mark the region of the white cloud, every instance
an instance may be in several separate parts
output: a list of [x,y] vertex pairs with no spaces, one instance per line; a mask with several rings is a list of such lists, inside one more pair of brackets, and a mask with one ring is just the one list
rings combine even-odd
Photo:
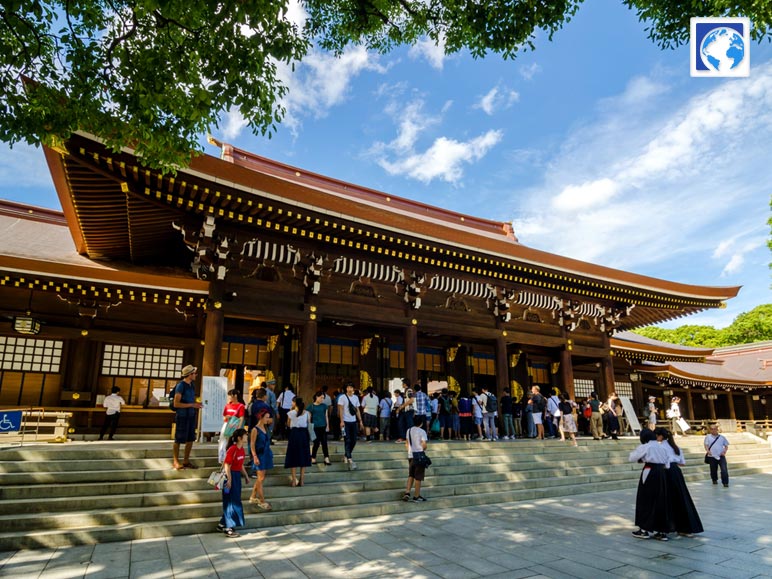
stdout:
[[463,175],[462,165],[481,159],[494,146],[502,139],[503,132],[495,130],[490,130],[484,134],[468,141],[462,142],[444,137],[437,138],[431,146],[425,152],[411,154],[392,162],[383,158],[379,160],[379,164],[388,172],[393,175],[405,175],[426,183],[438,178],[448,182],[454,183],[460,180]]
[[510,108],[513,104],[519,100],[519,93],[513,90],[507,89],[503,89],[499,86],[495,86],[489,92],[482,96],[474,106],[474,108],[480,109],[488,115],[491,116],[499,110]]
[[240,134],[244,128],[248,126],[248,122],[238,110],[239,109],[232,109],[224,114],[224,122],[222,128],[222,135],[225,140],[230,141],[235,140]]
[[[11,148],[4,142],[0,147],[0,198],[15,198],[18,189],[41,188],[52,189],[52,179],[42,149],[22,143],[17,143]],[[11,187],[15,191],[10,191]]]
[[437,42],[429,38],[423,38],[418,40],[415,44],[411,46],[408,52],[409,57],[416,59],[424,59],[434,68],[438,70],[442,70],[444,65],[445,53],[445,39],[442,35]]
[[[686,100],[654,77],[632,79],[620,96],[601,101],[595,116],[574,128],[544,164],[543,182],[530,190],[517,192],[517,204],[523,211],[513,222],[520,242],[562,255],[665,278],[713,285],[719,275],[733,276],[732,283],[744,283],[745,264],[760,262],[759,227],[766,227],[772,169],[769,135],[772,131],[772,63],[757,65],[752,76],[739,82],[734,79],[707,88],[695,84]],[[753,241],[746,235],[755,230]],[[634,101],[647,106],[630,106]]]
[[539,73],[542,69],[540,65],[536,63],[532,63],[528,65],[524,65],[520,66],[519,71],[520,74],[525,80],[530,81],[535,75]]

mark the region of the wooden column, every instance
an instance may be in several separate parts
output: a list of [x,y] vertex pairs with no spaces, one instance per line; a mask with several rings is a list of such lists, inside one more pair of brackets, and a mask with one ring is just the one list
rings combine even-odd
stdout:
[[694,410],[692,394],[691,390],[686,390],[687,408],[687,418],[690,420],[695,420],[694,414]]
[[752,395],[751,394],[747,394],[745,395],[748,412],[748,419],[751,421],[755,420],[754,415]]
[[605,401],[609,396],[611,392],[615,391],[614,376],[613,360],[611,356],[606,356],[601,359],[600,378],[600,386],[598,394],[600,400]]
[[221,356],[224,327],[224,315],[221,309],[213,308],[206,312],[205,328],[203,364],[201,370],[201,376],[218,376],[221,363]]
[[507,346],[506,337],[502,335],[499,335],[496,340],[495,360],[496,372],[496,396],[501,397],[509,385],[509,369],[507,357]]
[[307,405],[313,402],[313,395],[316,390],[315,384],[316,370],[317,334],[317,323],[315,319],[310,319],[305,322],[301,334],[300,357],[300,378],[296,393],[303,398]]
[[566,397],[571,400],[575,399],[574,383],[573,378],[572,356],[569,350],[564,348],[560,352],[559,360],[560,364],[559,370],[560,388]]
[[418,380],[417,355],[417,324],[412,323],[405,328],[405,368],[406,378],[410,386],[413,386]]
[[729,414],[729,418],[735,420],[736,420],[736,413],[734,404],[733,395],[731,391],[726,393],[727,397],[728,406]]
[[708,401],[710,417],[711,421],[715,421],[716,417],[715,404],[713,399],[709,398]]

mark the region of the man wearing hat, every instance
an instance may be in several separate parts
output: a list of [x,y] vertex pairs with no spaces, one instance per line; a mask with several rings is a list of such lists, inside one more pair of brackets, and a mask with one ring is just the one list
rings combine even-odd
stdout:
[[[186,468],[198,468],[189,461],[193,442],[196,438],[197,418],[196,410],[202,408],[202,404],[196,401],[194,381],[197,375],[197,368],[191,365],[187,365],[182,369],[180,382],[176,385],[171,394],[174,404],[176,429],[173,450],[174,459],[173,468],[179,470]],[[179,451],[181,443],[185,445],[183,463],[179,462]]]
[[655,402],[657,398],[654,396],[648,396],[648,415],[649,427],[652,431],[655,429],[657,421],[657,410]]

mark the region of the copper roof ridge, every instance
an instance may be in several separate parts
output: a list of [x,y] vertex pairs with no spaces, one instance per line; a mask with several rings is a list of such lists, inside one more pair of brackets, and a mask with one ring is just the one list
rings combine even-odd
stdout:
[[498,239],[504,238],[513,242],[518,242],[511,223],[478,217],[430,205],[404,197],[393,195],[317,173],[309,171],[244,150],[210,136],[208,141],[222,150],[221,160],[250,169],[254,169],[281,179],[329,193],[413,216],[435,219],[440,222],[447,223],[494,235]]
[[42,222],[65,226],[68,226],[63,212],[48,208],[2,199],[0,199],[0,215],[15,217],[22,219]]

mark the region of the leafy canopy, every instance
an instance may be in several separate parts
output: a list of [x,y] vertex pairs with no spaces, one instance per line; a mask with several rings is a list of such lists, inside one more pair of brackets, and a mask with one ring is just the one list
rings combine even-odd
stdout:
[[697,347],[720,347],[772,340],[772,304],[764,304],[737,316],[729,327],[722,329],[717,329],[711,326],[693,325],[686,325],[671,329],[667,329],[654,326],[639,329],[634,332],[646,337],[674,344]]
[[[281,100],[287,89],[280,79],[277,67],[290,65],[303,59],[312,43],[339,54],[350,44],[360,44],[381,53],[428,37],[451,54],[466,48],[476,58],[492,52],[514,59],[520,50],[533,49],[536,32],[545,31],[550,39],[577,13],[582,0],[239,0],[1,0],[0,9],[0,140],[12,144],[22,141],[37,144],[66,139],[73,130],[84,130],[101,136],[113,150],[129,145],[151,166],[167,169],[188,163],[191,151],[199,149],[198,137],[221,124],[224,113],[237,109],[255,134],[271,134],[283,115]],[[648,24],[648,37],[665,49],[687,41],[690,16],[747,15],[754,21],[754,38],[766,38],[772,21],[772,3],[755,0],[621,0]],[[303,23],[293,23],[288,16],[291,2],[299,2],[308,14]]]

